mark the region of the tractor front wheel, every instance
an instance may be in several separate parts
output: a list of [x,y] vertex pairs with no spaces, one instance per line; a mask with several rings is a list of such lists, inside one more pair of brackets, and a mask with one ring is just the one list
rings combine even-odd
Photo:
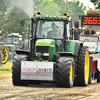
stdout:
[[74,78],[74,61],[73,57],[60,57],[57,62],[56,71],[56,83],[58,87],[72,87],[73,86]]
[[21,70],[21,61],[27,61],[28,56],[26,55],[16,55],[14,58],[13,64],[12,67],[12,79],[13,85],[28,85],[29,82],[24,80],[20,80]]

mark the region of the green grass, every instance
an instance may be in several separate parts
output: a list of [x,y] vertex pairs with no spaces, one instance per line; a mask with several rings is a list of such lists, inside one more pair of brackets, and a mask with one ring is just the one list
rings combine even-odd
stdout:
[[13,62],[9,61],[7,63],[3,65],[3,68],[2,68],[2,64],[0,67],[0,69],[1,69],[5,69],[3,70],[8,69],[11,71],[3,71],[0,70],[0,74],[8,74],[12,73],[11,68],[12,70],[12,63]]

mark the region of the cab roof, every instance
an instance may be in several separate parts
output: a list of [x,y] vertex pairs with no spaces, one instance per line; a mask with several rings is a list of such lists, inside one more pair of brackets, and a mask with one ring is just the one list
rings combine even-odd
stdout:
[[47,20],[62,20],[63,22],[63,20],[67,21],[71,20],[71,17],[61,16],[59,16],[47,15],[42,16],[44,15],[37,15],[33,18],[37,19],[41,19],[44,20],[42,19]]

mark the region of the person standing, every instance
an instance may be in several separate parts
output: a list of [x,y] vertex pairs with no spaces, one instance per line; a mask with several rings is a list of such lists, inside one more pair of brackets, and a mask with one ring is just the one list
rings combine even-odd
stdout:
[[78,27],[75,27],[75,30],[73,32],[73,40],[78,40],[78,37],[81,33]]
[[92,31],[92,25],[90,25],[89,24],[88,29],[85,33],[85,35],[96,35],[96,33],[93,29]]

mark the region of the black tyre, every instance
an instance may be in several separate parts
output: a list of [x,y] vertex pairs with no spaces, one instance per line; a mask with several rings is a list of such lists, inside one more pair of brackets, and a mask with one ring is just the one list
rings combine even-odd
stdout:
[[73,57],[60,57],[57,62],[56,71],[56,83],[58,87],[72,87],[73,86],[74,78],[74,61]]
[[24,85],[22,86],[27,85],[28,85],[29,82],[24,80],[20,80],[21,72],[21,61],[27,61],[28,56],[26,55],[16,55],[14,58],[13,64],[12,67],[12,79],[13,85]]
[[0,63],[5,64],[8,60],[8,53],[9,55],[7,47],[4,45],[0,45],[0,49],[2,56],[1,58],[2,62]]
[[78,56],[78,60],[77,73],[77,85],[83,86],[87,86],[88,85],[89,77],[89,53],[88,48],[83,46],[84,47],[80,47]]
[[100,83],[100,72],[97,72],[96,74],[97,82]]
[[78,57],[76,56],[74,57],[75,67],[75,73],[74,77],[75,75],[74,80],[74,86],[78,85],[77,84],[77,67]]

